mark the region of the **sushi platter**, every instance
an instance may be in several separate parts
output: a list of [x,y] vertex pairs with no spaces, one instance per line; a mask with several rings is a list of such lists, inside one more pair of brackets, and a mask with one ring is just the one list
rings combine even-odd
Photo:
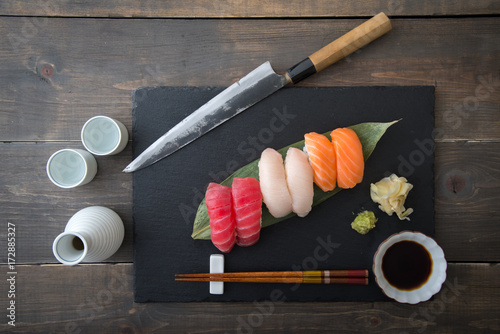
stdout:
[[[412,86],[408,87],[332,87],[316,88],[296,87],[283,89],[170,156],[147,168],[135,172],[133,176],[135,301],[251,301],[272,299],[278,290],[286,301],[371,301],[388,299],[376,284],[371,271],[375,252],[380,243],[392,234],[405,230],[419,231],[430,236],[434,235],[433,169],[434,87]],[[177,273],[208,272],[209,255],[221,253],[210,240],[192,239],[193,224],[198,207],[210,182],[220,183],[236,170],[258,158],[266,148],[279,149],[303,139],[305,133],[313,132],[324,133],[340,127],[346,127],[365,122],[388,122],[401,120],[388,129],[366,163],[363,181],[352,189],[344,190],[318,205],[304,218],[294,217],[262,229],[259,242],[249,247],[236,247],[225,255],[226,270],[234,272],[265,271],[370,269],[369,284],[364,286],[278,284],[227,283],[224,295],[209,295],[207,283],[174,281]],[[133,97],[133,149],[135,157],[165,132],[223,89],[210,87],[145,87],[135,91]],[[386,214],[370,199],[370,184],[393,173],[406,177],[414,186],[408,198],[408,206],[414,209],[409,222]],[[366,235],[360,235],[349,226],[357,214],[364,210],[373,211],[378,219],[376,227]]]

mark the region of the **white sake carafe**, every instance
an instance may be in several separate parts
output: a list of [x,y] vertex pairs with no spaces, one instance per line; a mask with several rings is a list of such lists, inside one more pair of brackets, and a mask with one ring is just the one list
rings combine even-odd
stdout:
[[110,257],[119,249],[124,237],[124,226],[120,217],[112,210],[108,208],[100,206],[92,206],[83,209],[74,214],[68,222],[63,233],[59,234],[55,239],[53,243],[53,251],[54,255],[58,261],[66,265],[75,265],[81,262],[100,262]]

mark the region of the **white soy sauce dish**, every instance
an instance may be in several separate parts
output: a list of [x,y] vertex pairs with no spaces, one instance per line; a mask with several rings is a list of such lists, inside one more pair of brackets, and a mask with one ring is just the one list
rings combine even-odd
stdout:
[[84,146],[88,151],[97,156],[114,155],[120,153],[126,146],[128,142],[128,132],[125,126],[121,122],[106,116],[95,116],[87,121],[82,128],[81,135],[81,140]]
[[46,170],[49,178],[56,186],[63,188],[72,188],[89,183],[95,176],[97,172],[97,163],[93,155],[84,150],[78,149],[63,149],[52,154],[47,163]]
[[416,304],[428,300],[435,294],[439,292],[446,278],[447,263],[442,249],[433,239],[419,232],[405,231],[393,235],[381,243],[374,256],[373,270],[377,284],[387,296],[401,303]]

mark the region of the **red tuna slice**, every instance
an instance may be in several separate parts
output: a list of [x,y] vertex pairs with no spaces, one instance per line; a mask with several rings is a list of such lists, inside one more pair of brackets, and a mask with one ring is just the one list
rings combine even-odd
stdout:
[[[260,217],[260,215],[258,219],[258,223],[255,223],[255,219],[253,223],[249,223],[245,226],[240,226],[242,225],[236,227],[236,232],[238,236],[245,237],[252,235],[259,232],[261,230]],[[245,222],[250,222],[251,218],[255,218],[249,215],[245,220]]]
[[240,246],[244,247],[249,246],[256,244],[260,237],[260,230],[259,232],[251,236],[247,237],[244,238],[238,235],[236,238],[236,243]]
[[257,224],[245,229],[237,229],[236,232],[237,237],[242,238],[247,238],[256,235],[256,234],[259,235],[260,233],[261,228],[259,224]]
[[[248,177],[246,178],[234,178],[232,185],[233,207],[236,223],[236,232],[237,236],[236,243],[241,246],[250,246],[254,244],[258,241],[260,234],[262,206],[262,195],[259,182],[254,178]],[[238,242],[239,239],[242,243]]]
[[218,244],[214,243],[214,244],[221,252],[228,253],[231,251],[235,244],[236,240],[236,234],[237,233],[233,232],[232,236],[228,238],[226,242],[216,243]]
[[261,207],[252,213],[237,221],[236,230],[237,235],[242,237],[246,237],[254,234],[260,231],[261,227]]
[[237,211],[237,209],[235,206],[236,224],[236,229],[245,229],[250,227],[256,225],[260,226],[261,212],[262,206],[261,202],[259,203],[253,203],[246,206]]
[[214,244],[219,244],[227,242],[227,240],[231,238],[234,239],[235,237],[235,230],[234,225],[228,225],[227,227],[221,230],[217,230],[217,228],[212,228],[211,226],[211,239]]
[[210,218],[211,238],[214,245],[222,252],[229,252],[233,247],[236,241],[235,227],[236,225],[235,217],[232,208],[232,192],[230,187],[223,186],[216,183],[210,183],[207,189],[205,197],[205,201],[207,208],[207,212]]

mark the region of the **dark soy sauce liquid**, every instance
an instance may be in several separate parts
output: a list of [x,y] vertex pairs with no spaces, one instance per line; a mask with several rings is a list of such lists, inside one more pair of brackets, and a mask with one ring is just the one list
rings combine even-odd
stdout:
[[429,253],[423,246],[416,242],[412,241],[400,241],[389,247],[383,257],[382,262],[382,270],[387,281],[396,288],[402,290],[413,290],[420,287],[427,281],[431,274],[432,268],[432,260]]

